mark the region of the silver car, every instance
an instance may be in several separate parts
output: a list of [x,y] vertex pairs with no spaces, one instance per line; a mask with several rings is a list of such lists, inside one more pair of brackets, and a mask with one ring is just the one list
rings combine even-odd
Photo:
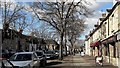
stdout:
[[[16,53],[9,58],[9,60],[13,65],[13,66],[17,66],[19,68],[39,68],[40,67],[40,63],[39,59],[36,54],[37,53],[31,52],[19,52],[17,53]],[[11,63],[6,62],[5,65],[5,67],[10,68],[12,67],[12,65],[9,64]]]

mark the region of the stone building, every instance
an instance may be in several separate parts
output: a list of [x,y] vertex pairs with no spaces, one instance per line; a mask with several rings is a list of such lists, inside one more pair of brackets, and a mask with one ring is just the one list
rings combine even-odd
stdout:
[[103,17],[99,18],[98,25],[95,29],[91,31],[89,35],[87,35],[85,42],[86,48],[90,48],[88,47],[92,48],[87,51],[88,52],[90,51],[90,53],[87,53],[87,54],[94,56],[102,55],[103,56],[105,61],[112,64],[116,66],[119,66],[120,67],[120,43],[119,38],[120,40],[120,31],[119,33],[120,29],[120,2],[117,2],[113,7],[112,9],[107,9],[107,12],[102,14],[102,16]]

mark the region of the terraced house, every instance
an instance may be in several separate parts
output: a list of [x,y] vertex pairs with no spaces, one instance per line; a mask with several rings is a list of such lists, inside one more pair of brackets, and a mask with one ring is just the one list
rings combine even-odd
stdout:
[[86,47],[86,54],[94,56],[102,55],[105,58],[103,59],[107,61],[106,62],[112,63],[113,65],[118,66],[120,67],[119,63],[120,65],[120,2],[117,2],[113,7],[112,9],[107,9],[107,12],[102,14],[102,15],[101,19],[100,17],[97,23],[97,25],[95,25],[95,29],[94,29],[91,31],[90,32],[86,37],[85,43]]

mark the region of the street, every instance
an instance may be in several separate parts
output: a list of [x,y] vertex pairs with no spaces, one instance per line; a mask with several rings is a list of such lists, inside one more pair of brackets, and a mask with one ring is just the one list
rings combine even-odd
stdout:
[[3,0],[1,1],[0,2],[0,9],[1,13],[0,18],[0,68],[37,68],[90,68],[120,68],[120,0],[102,0],[104,1],[98,0],[65,0],[22,0],[24,1],[18,0]]
[[96,66],[94,61],[95,61],[93,57],[89,56],[86,56],[82,57],[78,54],[74,55],[76,56],[69,56],[65,57],[62,61],[58,60],[49,60],[47,63],[47,64],[46,68],[119,68],[111,65],[111,64],[105,62],[104,61],[103,66]]

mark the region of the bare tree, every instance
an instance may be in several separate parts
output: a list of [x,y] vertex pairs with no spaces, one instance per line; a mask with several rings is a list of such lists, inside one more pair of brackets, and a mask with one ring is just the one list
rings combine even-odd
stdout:
[[[6,2],[0,2],[1,6],[0,10],[1,8],[2,10],[2,19],[3,27],[4,33],[3,31],[4,35],[3,33],[4,37],[8,35],[9,35],[11,43],[12,45],[12,36],[13,38],[16,32],[9,30],[10,28],[17,31],[19,28],[22,33],[23,31],[23,30],[29,26],[31,23],[27,20],[29,20],[27,16],[27,14],[25,10],[25,6],[22,5],[18,3]],[[21,49],[20,44],[20,35],[18,35],[18,48],[16,49],[20,50]]]
[[8,29],[9,28],[16,30],[20,29],[24,30],[26,28],[30,25],[32,24],[28,21],[29,16],[28,18],[28,16],[26,12],[28,12],[26,10],[26,6],[18,3],[8,2],[2,2],[0,3],[1,5],[2,13],[2,17],[3,29],[6,29],[6,25],[8,25]]
[[[90,13],[91,15],[91,11],[82,3],[84,2],[85,4],[85,1],[80,0],[79,2],[74,2],[74,0],[71,2],[64,1],[58,2],[34,2],[33,6],[33,10],[35,14],[38,18],[38,19],[50,24],[55,30],[56,28],[56,32],[58,32],[60,36],[60,51],[59,58],[62,59],[63,57],[62,52],[63,44],[64,32],[65,34],[67,24],[71,25],[71,26],[73,25],[69,23],[71,20],[73,24],[76,23],[81,23],[81,22],[80,20],[84,17],[89,15]],[[79,28],[81,28],[80,26]]]
[[84,28],[84,22],[86,21],[82,21],[85,19],[83,19],[82,18],[81,23],[75,23],[71,26],[66,27],[68,28],[66,31],[66,33],[68,37],[68,41],[71,43],[73,55],[74,53],[74,45],[75,43],[81,35],[81,34],[84,30],[85,26]]
[[19,10],[20,12],[23,8],[24,7],[17,4],[10,2],[1,2],[2,6],[1,10],[2,8],[2,18],[3,26],[5,29],[5,24],[8,24],[9,25],[14,22],[18,19],[22,17],[23,17],[24,14],[20,14]]
[[42,24],[38,27],[34,29],[35,31],[34,30],[35,36],[36,36],[40,38],[47,39],[51,38],[51,36],[50,27],[45,24],[40,23]]

